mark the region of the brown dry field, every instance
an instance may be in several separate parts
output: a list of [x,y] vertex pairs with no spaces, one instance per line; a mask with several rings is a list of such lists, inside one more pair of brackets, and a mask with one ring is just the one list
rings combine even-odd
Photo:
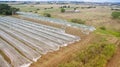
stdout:
[[52,14],[54,16],[52,17],[62,18],[60,19],[70,20],[74,18],[80,19],[84,20],[86,25],[89,25],[97,27],[104,26],[111,29],[115,29],[120,30],[120,20],[114,20],[112,19],[111,14],[113,11],[111,11],[110,7],[103,7],[97,6],[99,7],[88,9],[77,9],[80,10],[80,13],[64,13],[56,12]]
[[[79,8],[82,7],[91,6],[89,5],[80,5],[68,4],[66,5],[70,5],[71,8],[66,8],[66,11],[71,10],[72,10],[76,7],[80,7],[76,9],[80,11],[81,12],[76,13],[72,12],[68,12],[62,13],[61,14],[60,9],[59,7],[63,5],[57,5],[55,4],[51,5],[45,4],[41,4],[43,5],[13,5],[11,6],[16,7],[21,9],[21,11],[25,11],[30,12],[28,11],[37,12],[37,14],[41,14],[42,15],[44,13],[50,13],[52,17],[57,18],[59,18],[67,20],[71,21],[70,20],[75,18],[84,20],[85,21],[87,22],[84,24],[89,25],[91,25],[97,27],[104,26],[111,29],[115,29],[120,30],[120,20],[113,20],[111,16],[112,11],[113,12],[110,7],[111,6],[96,6],[96,8],[92,8],[88,9],[84,8],[86,9]],[[49,9],[45,10],[44,8],[51,8],[49,7],[53,7],[53,9]],[[36,9],[40,9],[41,10],[36,10]]]

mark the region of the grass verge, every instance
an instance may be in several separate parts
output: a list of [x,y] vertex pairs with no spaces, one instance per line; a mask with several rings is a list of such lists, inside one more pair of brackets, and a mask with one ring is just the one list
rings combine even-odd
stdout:
[[106,35],[111,35],[116,37],[120,37],[120,32],[113,30],[108,30],[98,29],[94,32],[96,33]]
[[115,45],[111,44],[107,44],[104,43],[100,44],[95,44],[91,46],[90,46],[86,49],[81,52],[81,51],[74,55],[73,58],[65,63],[61,63],[58,67],[105,67],[105,66],[107,62],[113,55],[116,49]]

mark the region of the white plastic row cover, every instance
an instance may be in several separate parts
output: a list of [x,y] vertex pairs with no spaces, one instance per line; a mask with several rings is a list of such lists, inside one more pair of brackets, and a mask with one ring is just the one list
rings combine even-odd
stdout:
[[11,17],[0,17],[0,51],[1,51],[9,58],[10,62],[9,62],[5,59],[3,55],[0,55],[0,63],[3,63],[0,67],[12,67],[10,66],[17,67],[28,67],[32,62],[36,62],[41,56],[42,55],[47,53],[48,52],[52,52],[57,50],[61,47],[69,45],[71,43],[73,43],[80,40],[80,37],[68,34],[64,32],[61,32],[61,29],[56,28],[45,25],[40,24],[33,22],[28,21],[15,18]]
[[[31,63],[31,61],[30,61],[24,57],[18,52],[15,50],[16,49],[11,46],[6,42],[0,38],[0,50],[4,52],[7,57],[9,57],[9,58],[11,62],[12,66],[17,67],[22,67],[27,65],[28,67]],[[11,67],[10,66],[4,59],[4,63],[7,63],[5,64],[4,64],[1,66],[0,67]],[[0,58],[2,58],[1,55]],[[1,59],[0,61],[1,63]],[[2,63],[3,63],[3,62],[2,61]],[[1,64],[0,63],[0,65],[1,65]],[[5,66],[5,65],[6,65],[7,66]]]

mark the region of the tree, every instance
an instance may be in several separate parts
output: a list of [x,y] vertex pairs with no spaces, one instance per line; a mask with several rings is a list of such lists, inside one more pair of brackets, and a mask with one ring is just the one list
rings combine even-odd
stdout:
[[14,8],[10,6],[7,4],[0,4],[0,14],[3,15],[10,15],[14,14],[18,11],[20,10],[18,8]]
[[19,8],[17,8],[11,7],[12,14],[16,14],[17,11],[19,11]]
[[65,9],[63,8],[61,8],[61,12],[64,13],[65,11]]

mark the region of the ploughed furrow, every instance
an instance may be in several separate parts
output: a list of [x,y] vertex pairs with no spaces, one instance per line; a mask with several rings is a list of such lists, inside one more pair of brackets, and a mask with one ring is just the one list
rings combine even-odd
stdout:
[[[25,66],[28,67],[31,63],[31,61],[30,61],[23,56],[18,52],[11,46],[6,42],[0,38],[0,50],[3,51],[6,56],[10,59],[11,63],[12,66],[17,67],[21,67]],[[1,64],[0,65],[0,67],[11,67],[7,62],[6,60],[5,62],[4,58],[3,60],[0,54],[0,63],[3,63]]]
[[2,25],[0,25],[0,29],[1,29],[10,34],[14,37],[17,37],[15,38],[23,42],[32,48],[37,51],[41,54],[45,54],[49,51],[48,48],[45,47],[44,45],[45,44],[41,45],[43,43],[41,43],[37,41],[36,40],[24,35],[25,34],[22,34],[19,32],[11,30],[9,27]]
[[33,61],[37,61],[37,59],[38,59],[42,56],[34,50],[29,47],[25,45],[23,44],[25,43],[23,43],[18,40],[14,38],[8,34],[1,30],[0,31],[0,36],[5,40],[8,42],[18,50],[24,55],[28,58]]
[[9,24],[3,23],[0,22],[0,24],[6,25],[6,26],[10,27],[10,28],[20,32],[23,34],[25,34],[32,38],[39,40],[41,42],[45,43],[46,45],[46,47],[50,48],[52,50],[58,50],[59,48],[59,46],[55,43],[49,40],[39,36],[33,33],[23,29],[20,29],[23,27],[18,27],[18,25],[9,26],[11,25],[8,23]]
[[[19,19],[14,18],[18,21],[20,21],[18,22],[28,26],[34,27],[35,29],[39,29],[47,31],[52,32],[55,34],[55,33],[59,34],[64,37],[71,39],[79,40],[79,37],[78,36],[74,36],[69,34],[65,34],[64,32],[60,32],[52,30],[49,30],[49,28],[47,28],[42,25],[37,23],[33,23],[25,20],[23,21]],[[15,20],[11,17],[6,17],[4,18],[10,19],[10,20],[15,22]],[[16,24],[18,24],[17,22]],[[22,22],[21,23],[21,21],[22,21]],[[25,22],[27,23],[24,23]]]
[[1,54],[0,55],[0,67],[11,67],[11,65],[3,58]]

